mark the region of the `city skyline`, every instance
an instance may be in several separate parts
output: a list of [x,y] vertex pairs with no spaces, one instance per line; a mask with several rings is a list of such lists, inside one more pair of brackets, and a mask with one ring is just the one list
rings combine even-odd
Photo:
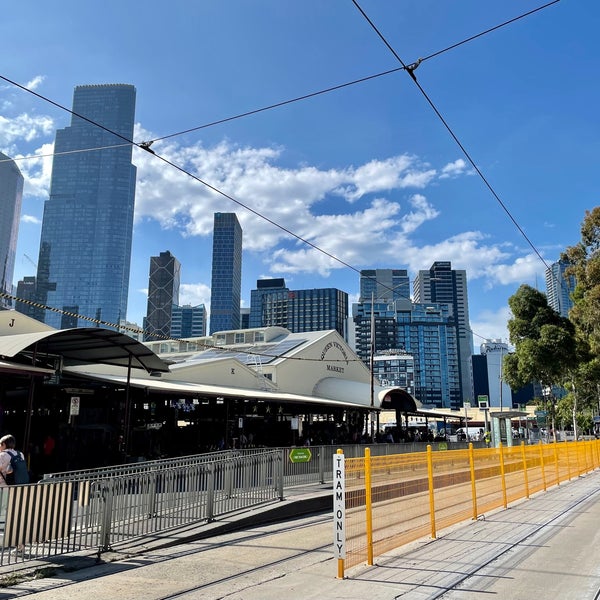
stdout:
[[[150,151],[133,148],[138,175],[128,319],[141,325],[147,302],[147,260],[167,248],[182,262],[181,302],[209,307],[212,213],[236,211],[244,232],[242,307],[250,306],[250,293],[257,279],[285,277],[290,289],[339,288],[354,302],[359,294],[358,269],[405,267],[412,277],[438,260],[448,260],[468,274],[470,319],[477,340],[507,338],[508,300],[522,282],[544,290],[545,267],[427,105],[411,78],[402,70],[297,102],[164,139],[156,139],[399,67],[398,63],[354,7],[308,2],[281,6],[266,0],[260,9],[231,0],[215,5],[164,9],[149,1],[143,13],[109,0],[99,21],[87,7],[38,7],[38,20],[18,4],[7,8],[4,21],[7,46],[20,49],[8,57],[3,75],[41,95],[36,97],[4,80],[0,92],[0,150],[12,157],[52,154],[54,132],[67,124],[71,116],[43,98],[68,106],[74,85],[110,82],[129,82],[137,87],[135,142],[155,140]],[[600,63],[592,22],[599,8],[561,2],[433,58],[434,53],[539,6],[531,1],[485,5],[470,0],[430,10],[421,1],[386,6],[367,0],[363,7],[407,64],[425,58],[413,74],[435,103],[496,192],[548,264],[557,260],[563,247],[577,243],[584,214],[596,201],[595,138],[591,134],[598,87],[589,75]],[[34,273],[26,256],[37,257],[43,202],[48,197],[51,157],[16,161],[26,180],[14,282]],[[164,49],[150,61],[147,45],[136,42],[156,26],[166,29]],[[261,215],[251,212],[159,159],[163,157]],[[19,33],[27,29],[49,52],[42,54],[23,44]],[[106,24],[129,21],[130,36],[106,35]],[[343,261],[344,266],[273,225],[274,222]],[[198,23],[210,24],[204,36],[195,35]],[[231,44],[222,44],[222,30],[229,32]],[[193,56],[203,56],[200,72]]]

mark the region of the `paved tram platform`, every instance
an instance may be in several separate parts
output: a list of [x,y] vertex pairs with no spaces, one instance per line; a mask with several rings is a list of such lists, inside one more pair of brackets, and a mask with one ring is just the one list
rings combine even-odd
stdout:
[[[331,546],[331,559],[314,561],[301,568],[290,568],[284,575],[258,582],[242,593],[227,594],[228,598],[250,600],[272,600],[284,597],[288,600],[332,599],[359,600],[431,599],[466,600],[485,597],[516,600],[528,600],[541,594],[548,598],[598,600],[600,592],[600,470],[596,470],[526,499],[468,522],[438,532],[438,539],[423,539],[376,558],[374,566],[360,566],[347,570],[345,580],[335,579],[337,569]],[[301,515],[330,510],[332,505],[331,487],[315,485],[289,490],[285,501],[230,515],[217,521],[145,538],[126,545],[129,557],[184,544],[267,523],[296,519]],[[29,582],[35,573],[46,570],[58,574],[88,567],[92,579],[97,556],[91,552],[2,567],[0,575],[5,584],[13,578],[14,584],[0,589],[0,599],[14,598],[35,593]],[[51,588],[51,580],[46,580],[39,590]],[[102,555],[102,563],[112,558]]]

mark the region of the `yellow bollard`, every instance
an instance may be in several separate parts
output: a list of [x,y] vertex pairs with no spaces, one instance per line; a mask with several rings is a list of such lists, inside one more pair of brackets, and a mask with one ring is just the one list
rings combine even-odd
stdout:
[[430,512],[431,532],[431,536],[434,540],[436,537],[435,511],[434,496],[434,489],[433,470],[432,449],[431,445],[427,445],[427,457],[428,479],[429,494]]
[[469,444],[469,462],[470,466],[471,486],[472,495],[473,515],[473,520],[477,520],[478,514],[477,505],[476,482],[475,476],[474,455],[474,451],[472,441]]
[[543,486],[543,490],[545,491],[547,490],[547,486],[545,472],[544,456],[543,449],[542,441],[540,439],[539,444],[540,462],[542,478]]
[[527,460],[525,446],[525,442],[521,440],[521,450],[523,465],[524,482],[525,490],[525,497],[529,499],[529,486],[528,481]]
[[557,442],[553,442],[554,457],[555,465],[556,482],[557,486],[560,485],[559,464]]
[[367,544],[367,561],[368,565],[373,565],[373,533],[372,510],[371,467],[371,457],[370,448],[365,448],[365,456],[364,460],[365,470],[365,500]]
[[503,500],[503,505],[506,510],[507,507],[507,499],[506,480],[505,475],[504,456],[503,445],[500,441],[499,446],[500,465],[501,477],[501,481]]

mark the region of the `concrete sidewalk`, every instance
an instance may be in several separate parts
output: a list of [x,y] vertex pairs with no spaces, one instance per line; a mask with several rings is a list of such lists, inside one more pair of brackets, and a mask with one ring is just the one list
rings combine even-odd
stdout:
[[[372,600],[406,597],[412,600],[447,598],[464,600],[490,594],[502,599],[530,599],[542,594],[551,598],[596,599],[600,588],[600,469],[578,478],[492,513],[479,520],[466,523],[441,532],[438,539],[418,542],[378,558],[374,567],[356,567],[347,573],[352,591],[345,598],[360,598],[354,592],[354,585],[367,584],[363,591]],[[536,567],[522,568],[523,563],[537,559]],[[556,559],[554,568],[550,567],[550,554]]]

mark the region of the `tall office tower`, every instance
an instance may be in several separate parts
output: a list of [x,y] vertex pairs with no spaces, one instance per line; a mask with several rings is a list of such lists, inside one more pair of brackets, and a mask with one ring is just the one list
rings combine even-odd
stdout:
[[569,310],[573,307],[573,302],[571,296],[575,288],[576,282],[574,276],[566,276],[565,271],[569,265],[566,261],[559,260],[546,269],[545,275],[546,287],[546,292],[549,306],[564,317],[568,317]]
[[181,266],[179,262],[168,250],[150,258],[147,312],[144,322],[144,341],[167,339],[171,336],[172,307],[179,304],[180,274]]
[[242,307],[240,310],[240,329],[249,329],[250,312],[250,308],[246,307]]
[[[449,305],[444,303],[416,304],[404,298],[396,301],[377,301],[373,303],[368,299],[353,305],[353,317],[356,333],[356,352],[366,364],[370,365],[371,343],[371,326],[374,325],[374,355],[385,353],[407,353],[414,358],[414,397],[425,405],[448,408],[459,408],[461,405],[457,339],[454,322]],[[374,370],[379,375],[379,368],[374,361]]]
[[[24,178],[17,167],[14,161],[4,154],[0,152],[0,291],[12,295],[14,268],[19,224],[21,209]],[[0,296],[0,308],[12,306],[11,299]]]
[[172,307],[171,336],[174,339],[193,338],[206,336],[206,313],[205,305],[201,304],[196,306],[186,305]]
[[257,289],[251,291],[251,300],[250,319],[251,327],[281,326],[295,333],[336,329],[343,338],[347,340],[348,298],[347,293],[335,288],[327,288],[296,290],[289,290],[285,285],[284,279],[257,280]]
[[36,277],[31,276],[27,276],[17,282],[17,291],[16,295],[18,299],[15,303],[15,310],[23,314],[32,318],[38,318],[38,314],[36,306]]
[[429,270],[420,270],[414,281],[413,286],[414,302],[419,303],[445,303],[451,307],[451,315],[455,321],[458,348],[461,391],[461,401],[473,401],[472,365],[471,358],[474,352],[473,347],[473,339],[469,319],[466,270],[452,270],[450,261],[436,261]]
[[[283,278],[277,278],[273,279],[263,279],[257,280],[257,288],[251,291],[251,298],[249,322],[249,328],[256,328],[265,326],[263,316],[263,297],[271,297],[279,295],[281,299],[282,305],[281,309],[283,312],[283,298],[286,298],[289,291]],[[283,313],[280,318],[284,318]]]
[[[475,382],[475,368],[482,369],[478,374],[478,380],[476,388],[479,395],[487,395],[489,406],[495,408],[500,408],[504,410],[509,410],[513,408],[512,390],[502,376],[503,362],[505,356],[509,353],[509,349],[508,345],[500,340],[486,340],[480,347],[480,356],[478,361],[474,360],[479,357],[473,356],[474,372],[474,384]],[[482,365],[477,362],[481,362],[481,357],[485,357],[485,369],[483,372]],[[486,387],[487,383],[487,391],[480,391]]]
[[[136,168],[132,163],[132,146],[125,141],[133,138],[136,92],[134,86],[122,84],[77,86],[74,91],[71,125],[57,131],[49,196],[44,208],[37,275],[38,299],[43,304],[72,313],[68,315],[46,310],[45,323],[59,328],[97,325],[72,315],[81,315],[116,325],[126,317],[134,210]],[[102,126],[94,125],[81,116]]]
[[375,299],[383,300],[410,299],[410,284],[407,270],[399,269],[375,269],[373,270],[361,270],[360,275],[360,300],[366,300]]
[[235,213],[214,213],[214,220],[211,295],[210,326],[210,334],[221,331],[240,329],[241,274],[242,266],[242,230]]

